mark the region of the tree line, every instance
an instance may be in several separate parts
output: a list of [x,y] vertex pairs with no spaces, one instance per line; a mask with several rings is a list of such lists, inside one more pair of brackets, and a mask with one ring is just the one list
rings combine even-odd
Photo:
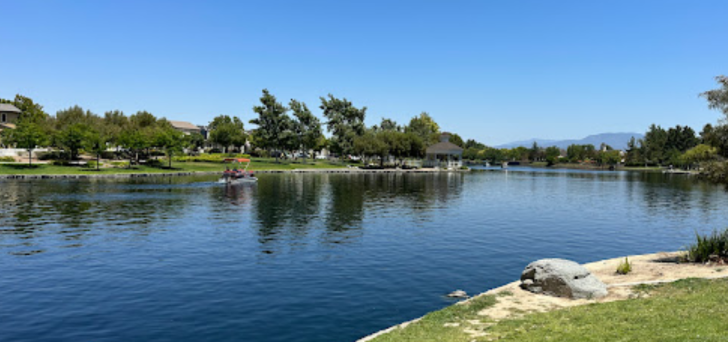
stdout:
[[[265,88],[259,104],[252,109],[259,116],[249,122],[258,127],[253,131],[252,142],[254,146],[270,151],[277,151],[318,150],[325,148],[340,156],[357,155],[369,160],[377,158],[382,166],[388,158],[393,157],[401,166],[406,158],[422,158],[427,147],[437,142],[441,133],[439,126],[429,114],[424,112],[412,118],[407,126],[398,125],[393,119],[383,118],[380,124],[368,128],[365,123],[367,107],[357,107],[350,101],[345,98],[338,98],[330,94],[326,97],[320,97],[319,109],[322,111],[323,121],[316,117],[305,103],[292,99],[286,107],[280,102]],[[461,147],[464,143],[458,134],[453,134],[450,141]],[[327,139],[323,134],[324,125],[331,136]]]
[[[325,148],[340,156],[357,155],[367,158],[379,158],[381,163],[390,156],[401,162],[406,158],[421,158],[424,154],[426,147],[437,142],[440,134],[440,127],[426,111],[412,118],[407,126],[401,126],[390,119],[382,119],[381,124],[368,127],[364,124],[367,107],[358,108],[345,98],[337,98],[330,94],[326,97],[321,97],[319,108],[324,116],[320,120],[304,102],[291,99],[286,106],[281,103],[265,88],[258,104],[251,109],[256,116],[247,122],[258,127],[247,132],[243,120],[235,116],[218,115],[208,124],[209,142],[221,147],[223,153],[238,150],[247,142],[253,150],[267,156],[272,155],[277,159],[285,152],[304,151],[303,156],[310,150],[316,151]],[[118,110],[108,111],[101,115],[96,114],[77,105],[50,115],[44,111],[42,106],[26,96],[18,95],[12,100],[0,99],[1,103],[11,103],[22,111],[14,129],[6,129],[0,135],[0,144],[28,150],[29,156],[36,147],[53,147],[62,151],[62,157],[69,161],[77,159],[81,151],[96,155],[98,161],[103,153],[115,148],[118,154],[128,158],[131,166],[132,162],[155,152],[162,152],[168,156],[171,165],[172,156],[187,150],[196,150],[206,146],[205,138],[199,133],[185,134],[175,129],[166,118],[158,118],[146,111],[140,111],[128,116]],[[453,134],[450,141],[462,147],[463,142],[459,135]],[[330,134],[330,138],[326,138],[323,133],[324,126]]]
[[724,161],[728,158],[728,76],[719,76],[715,78],[720,87],[699,94],[708,101],[709,108],[720,110],[724,116],[716,125],[707,123],[699,134],[691,127],[678,125],[666,129],[654,123],[649,127],[642,139],[631,138],[627,145],[626,150],[622,152],[615,150],[610,146],[603,144],[597,149],[593,144],[581,145],[573,144],[562,150],[554,146],[543,148],[534,143],[531,148],[519,147],[508,149],[500,149],[489,147],[471,140],[465,142],[464,158],[472,160],[484,160],[492,162],[513,161],[545,161],[550,165],[558,163],[593,162],[600,164],[614,165],[623,162],[628,166],[671,166],[688,168],[698,165],[704,165],[709,177],[722,181],[728,181],[728,162]]

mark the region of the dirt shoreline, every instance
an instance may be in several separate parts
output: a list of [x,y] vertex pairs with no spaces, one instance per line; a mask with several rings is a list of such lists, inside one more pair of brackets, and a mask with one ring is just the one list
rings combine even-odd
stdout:
[[[453,305],[459,305],[475,298],[486,295],[497,295],[503,293],[510,293],[506,296],[499,296],[496,304],[479,312],[479,315],[486,316],[496,321],[517,317],[526,313],[543,312],[592,303],[599,303],[630,299],[636,296],[632,289],[634,285],[671,282],[687,278],[702,278],[711,279],[728,277],[728,266],[715,265],[717,266],[687,263],[676,263],[677,258],[685,252],[661,252],[650,254],[627,256],[632,266],[633,271],[626,275],[620,275],[615,272],[618,266],[626,257],[613,258],[589,263],[583,265],[608,286],[609,293],[606,297],[595,299],[580,299],[576,300],[539,295],[523,290],[519,286],[521,281],[515,281],[477,295],[467,300]],[[366,342],[396,329],[404,328],[408,325],[421,319],[417,318],[374,333],[356,341]],[[481,336],[481,332],[465,330],[475,337]]]

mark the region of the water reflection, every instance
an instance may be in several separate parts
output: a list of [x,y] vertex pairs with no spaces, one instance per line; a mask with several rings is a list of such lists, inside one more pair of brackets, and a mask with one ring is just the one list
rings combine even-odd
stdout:
[[[696,209],[706,216],[714,212],[716,203],[725,194],[712,185],[690,177],[664,175],[660,173],[583,171],[514,168],[506,172],[500,171],[430,174],[309,174],[265,175],[256,185],[228,186],[215,183],[213,177],[181,177],[120,180],[3,182],[0,188],[0,248],[21,255],[41,253],[49,248],[80,248],[96,237],[132,239],[191,225],[203,225],[208,228],[227,227],[234,230],[242,227],[253,232],[262,250],[267,252],[314,243],[335,244],[355,242],[361,239],[366,220],[399,219],[405,217],[415,225],[424,226],[436,220],[441,212],[462,201],[465,191],[478,186],[480,193],[469,193],[469,201],[483,201],[492,195],[531,210],[543,210],[545,205],[606,205],[601,195],[616,196],[629,203],[625,213],[630,214],[630,209],[643,210],[650,216],[666,216],[673,219],[683,219]],[[527,199],[523,194],[540,194],[546,203],[519,202]],[[547,203],[562,200],[548,194],[563,193],[570,199],[565,203]],[[498,213],[485,212],[482,214],[497,217]]]
[[[248,227],[254,230],[260,244],[264,245],[283,239],[287,241],[304,240],[315,231],[315,238],[324,243],[339,244],[358,240],[362,235],[362,223],[368,211],[378,215],[409,215],[419,222],[429,220],[433,208],[444,207],[448,201],[460,198],[465,178],[463,174],[410,175],[400,174],[376,175],[372,174],[350,175],[331,174],[311,175],[301,174],[279,175],[272,174],[266,176],[256,185],[229,186],[215,183],[212,178],[185,177],[119,180],[4,182],[0,190],[0,204],[2,208],[0,219],[0,247],[12,248],[22,246],[21,255],[40,245],[49,245],[46,239],[55,237],[67,242],[59,247],[82,247],[88,238],[100,235],[123,235],[131,233],[138,237],[171,229],[170,225],[176,221],[191,223],[196,215],[207,215],[208,227],[220,227],[233,223],[238,227]],[[275,247],[270,246],[263,249],[269,251]]]

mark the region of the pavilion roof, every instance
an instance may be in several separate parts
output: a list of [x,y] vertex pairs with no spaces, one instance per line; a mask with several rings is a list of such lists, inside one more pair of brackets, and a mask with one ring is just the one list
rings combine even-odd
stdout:
[[426,150],[426,154],[462,154],[463,150],[464,149],[448,141],[442,141],[430,146]]
[[0,103],[0,112],[7,112],[22,113],[22,111],[13,105],[12,104],[4,103]]

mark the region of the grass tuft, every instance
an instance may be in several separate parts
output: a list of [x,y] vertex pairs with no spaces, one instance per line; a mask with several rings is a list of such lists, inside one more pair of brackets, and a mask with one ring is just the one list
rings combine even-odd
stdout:
[[616,273],[620,274],[625,275],[631,272],[632,270],[632,266],[627,257],[624,258],[626,259],[622,262],[620,264],[617,268]]
[[687,257],[688,261],[704,263],[709,261],[722,262],[728,261],[728,228],[722,232],[714,231],[709,235],[702,236],[696,233],[696,243],[687,248],[688,253]]

